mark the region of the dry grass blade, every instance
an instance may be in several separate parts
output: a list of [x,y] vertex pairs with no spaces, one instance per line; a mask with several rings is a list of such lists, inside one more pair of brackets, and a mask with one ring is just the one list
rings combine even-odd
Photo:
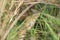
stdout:
[[[0,0],[0,25],[1,25],[1,17],[3,14],[6,4],[7,3],[6,0]],[[0,27],[1,27],[1,26],[0,26]]]
[[27,9],[28,11],[29,9],[30,8],[35,4],[28,6],[25,10],[21,11],[23,12],[19,14],[19,15],[11,25],[9,29],[7,30],[5,34],[2,38],[1,40],[5,40],[10,31],[14,26],[23,14],[26,13]]
[[[60,8],[60,1],[58,0],[38,0],[34,1],[25,1],[24,4],[35,4],[40,3],[49,4],[54,5]],[[18,2],[20,1],[16,1],[14,2]]]
[[54,4],[50,2],[46,2],[42,1],[43,2],[26,2],[23,4],[28,4],[26,5],[31,4],[36,4],[40,3],[49,4],[54,5],[60,8],[59,4],[54,3],[56,4]]
[[[14,12],[14,14],[11,18],[9,22],[10,23],[15,15],[16,15],[19,10],[18,10],[21,6],[23,4],[24,0],[20,1],[22,0],[20,0],[19,3]],[[13,3],[10,8],[8,9],[11,9],[13,5]]]
[[60,39],[60,33],[59,31],[58,36]]
[[11,5],[9,9],[10,10],[11,10],[14,4],[14,0],[11,1]]
[[22,23],[22,29],[21,27],[19,33],[19,37],[20,39],[18,40],[24,40],[24,38],[26,34],[27,31],[31,29],[34,25],[36,21],[37,18],[39,17],[40,13],[36,13],[32,15],[28,17],[27,17],[24,23],[23,25]]
[[35,4],[40,3],[49,4],[54,5],[60,8],[60,1],[58,0],[37,0],[35,1],[31,2],[33,1],[28,2],[30,1],[25,1],[25,4]]
[[3,14],[5,7],[7,3],[7,0],[0,0],[0,19]]
[[7,3],[7,0],[0,0],[0,36],[4,35],[2,34],[4,33],[2,27],[1,29],[2,25],[1,27],[2,22],[1,24],[1,18],[5,10],[5,7]]

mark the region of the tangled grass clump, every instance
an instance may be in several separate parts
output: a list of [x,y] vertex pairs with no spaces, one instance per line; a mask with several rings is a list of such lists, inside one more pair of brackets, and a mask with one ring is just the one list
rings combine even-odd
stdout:
[[58,0],[35,0],[37,1],[33,0],[0,0],[0,40],[60,40],[60,28],[59,30],[60,26],[60,1]]

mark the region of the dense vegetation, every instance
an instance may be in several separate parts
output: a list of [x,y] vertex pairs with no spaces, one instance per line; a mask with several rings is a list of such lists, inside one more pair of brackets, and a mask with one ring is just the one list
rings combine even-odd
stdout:
[[59,40],[60,38],[60,1],[58,0],[0,0],[0,40]]

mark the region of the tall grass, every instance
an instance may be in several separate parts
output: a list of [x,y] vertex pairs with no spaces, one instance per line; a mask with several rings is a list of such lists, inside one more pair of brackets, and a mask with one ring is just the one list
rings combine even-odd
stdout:
[[50,0],[52,1],[48,0],[47,1],[39,0],[35,0],[37,1],[33,0],[35,1],[29,0],[0,0],[0,40],[59,40],[59,38],[60,38],[58,34],[60,34],[60,28],[59,30],[60,26],[60,11],[59,13],[60,9],[60,1],[58,0],[59,1],[55,0]]

